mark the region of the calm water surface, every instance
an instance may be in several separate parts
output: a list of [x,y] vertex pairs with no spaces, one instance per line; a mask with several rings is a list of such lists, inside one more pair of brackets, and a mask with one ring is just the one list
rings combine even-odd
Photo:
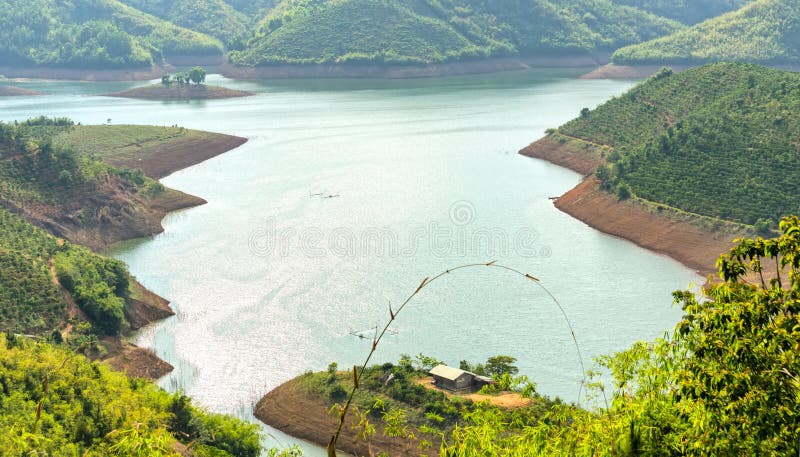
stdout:
[[[177,367],[161,384],[168,389],[182,389],[208,408],[249,418],[253,403],[264,393],[304,371],[324,369],[332,360],[345,367],[362,361],[371,343],[352,335],[386,322],[390,302],[396,307],[427,276],[465,263],[495,260],[538,276],[562,303],[572,323],[587,365],[592,357],[620,350],[637,340],[654,338],[675,325],[681,313],[671,303],[670,292],[700,279],[678,263],[597,231],[555,209],[548,197],[559,196],[579,182],[580,175],[544,162],[519,156],[517,150],[579,113],[625,91],[632,82],[575,80],[576,72],[540,71],[483,76],[407,81],[298,81],[244,82],[212,77],[208,81],[257,92],[256,97],[208,102],[150,102],[99,97],[104,93],[137,85],[129,83],[23,83],[27,87],[51,93],[43,97],[0,100],[0,120],[14,120],[40,115],[68,116],[82,123],[174,124],[248,137],[250,141],[238,149],[164,179],[164,184],[207,199],[208,205],[172,214],[164,220],[166,232],[153,238],[125,243],[112,250],[148,288],[171,300],[177,316],[142,331],[135,339]],[[456,366],[460,360],[481,361],[494,354],[517,356],[520,370],[538,383],[540,392],[576,402],[581,368],[566,324],[558,309],[536,285],[496,268],[456,272],[430,286],[409,306],[377,353],[375,362],[394,361],[402,354],[426,353]],[[295,442],[275,432],[279,443]]]

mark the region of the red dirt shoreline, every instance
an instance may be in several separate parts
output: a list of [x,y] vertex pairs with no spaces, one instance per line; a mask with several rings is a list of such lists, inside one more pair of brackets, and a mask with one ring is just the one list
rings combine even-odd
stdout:
[[13,97],[30,96],[34,96],[45,95],[41,92],[27,89],[9,85],[0,85],[0,97]]
[[617,65],[610,63],[609,64],[599,67],[581,76],[580,79],[645,79],[651,76],[665,67],[671,68],[677,72],[683,71],[691,67],[686,65],[643,65],[639,66]]
[[[96,194],[90,204],[101,210],[88,221],[75,217],[76,208],[41,205],[20,208],[7,201],[0,201],[0,205],[30,221],[58,237],[100,252],[113,243],[154,235],[163,231],[162,220],[169,212],[205,204],[205,200],[176,190],[167,188],[158,195],[151,197],[142,197],[127,187],[110,184],[103,191]],[[109,160],[112,166],[141,169],[148,177],[158,179],[236,148],[245,143],[248,139],[229,135],[215,134],[201,138],[183,138],[153,147],[142,149],[134,162]],[[110,337],[103,340],[103,344],[107,351],[101,358],[118,371],[123,371],[134,377],[141,377],[155,380],[169,373],[173,368],[170,364],[160,359],[150,350],[140,348],[128,342],[123,338]],[[135,280],[132,286],[133,293],[124,311],[125,317],[132,331],[174,315],[167,300],[148,290]]]
[[749,234],[732,227],[706,227],[689,217],[679,218],[667,211],[660,211],[633,200],[619,201],[617,197],[600,189],[598,180],[591,175],[603,161],[601,154],[603,146],[593,145],[577,140],[565,140],[562,144],[557,133],[540,139],[520,151],[522,155],[547,161],[583,174],[586,179],[555,201],[556,208],[602,232],[628,240],[644,248],[670,257],[705,276],[716,274],[715,262],[719,255],[733,247],[732,240]]
[[482,74],[507,71],[524,70],[532,68],[566,68],[597,67],[607,64],[610,60],[610,53],[591,54],[487,58],[480,60],[424,65],[381,65],[341,64],[277,65],[258,67],[237,66],[230,64],[225,56],[172,56],[166,64],[149,68],[120,69],[116,70],[54,68],[42,67],[18,67],[0,66],[0,74],[8,78],[28,78],[58,80],[97,81],[139,81],[156,79],[175,70],[175,66],[190,66],[194,65],[217,66],[223,76],[240,79],[334,78],[369,78],[402,79]]
[[[254,410],[255,415],[260,421],[289,435],[325,447],[338,425],[338,415],[328,413],[329,407],[322,399],[314,398],[302,389],[298,384],[299,378],[294,378],[266,394],[257,404]],[[339,449],[351,455],[360,456],[378,455],[383,452],[390,456],[403,456],[438,455],[437,445],[427,452],[420,450],[415,443],[407,447],[402,439],[384,436],[381,420],[371,420],[377,431],[367,442],[357,437],[358,422],[355,414],[348,414],[339,442]]]
[[25,66],[21,67],[13,66],[0,66],[0,75],[9,78],[24,78],[50,80],[99,81],[139,81],[157,79],[164,75],[175,71],[176,66],[187,67],[198,65],[205,66],[216,66],[222,64],[225,56],[219,55],[179,55],[177,56],[169,56],[164,64],[150,67],[119,69],[86,69]]
[[[141,160],[134,163],[112,163],[112,165],[140,169],[148,176],[155,179],[160,179],[174,172],[200,163],[234,149],[245,143],[248,139],[229,135],[218,134],[213,138],[205,141],[191,138],[178,140],[150,151],[142,151]],[[105,359],[114,369],[125,372],[131,376],[156,380],[171,372],[175,368],[157,356],[153,351],[139,347],[120,339],[105,342],[109,352]],[[164,193],[152,199],[148,203],[150,214],[148,218],[153,225],[144,232],[140,230],[123,231],[100,241],[103,248],[113,243],[152,235],[163,231],[162,220],[170,212],[206,204],[204,199],[172,189],[167,189]],[[131,330],[137,330],[152,323],[162,320],[175,314],[169,305],[169,301],[152,292],[137,282],[134,285],[136,293],[125,313],[126,320],[131,324]]]
[[[205,141],[191,138],[178,140],[150,151],[142,151],[141,160],[134,163],[112,163],[112,165],[140,169],[151,178],[160,179],[176,171],[192,166],[241,146],[248,139],[229,135],[218,134],[213,138]],[[105,234],[100,240],[96,240],[95,248],[104,248],[113,243],[152,235],[163,231],[162,220],[169,212],[205,204],[206,200],[169,188],[164,193],[148,201],[148,213],[146,217],[149,227],[133,227],[123,222],[121,230]],[[108,339],[104,342],[108,350],[104,360],[116,370],[125,372],[131,376],[156,380],[171,372],[175,368],[157,356],[153,351],[136,346],[122,339]],[[131,330],[137,330],[152,323],[162,320],[175,314],[169,305],[169,301],[152,292],[137,282],[133,285],[136,292],[125,311],[126,320],[131,324]]]
[[[681,72],[691,68],[704,65],[703,63],[694,64],[668,63],[648,65],[617,65],[612,63],[608,63],[593,70],[581,76],[580,79],[644,79],[650,77],[664,67],[668,67],[672,69],[676,72]],[[800,66],[796,65],[780,64],[775,65],[766,65],[770,67],[792,71],[800,71]]]
[[459,62],[450,62],[426,65],[402,65],[336,64],[279,65],[256,67],[235,66],[226,62],[220,68],[220,73],[228,78],[247,79],[332,78],[360,78],[405,79],[482,74],[509,71],[516,71],[534,68],[571,68],[596,67],[609,62],[610,55],[606,54],[587,55],[559,56],[543,56],[496,58]]

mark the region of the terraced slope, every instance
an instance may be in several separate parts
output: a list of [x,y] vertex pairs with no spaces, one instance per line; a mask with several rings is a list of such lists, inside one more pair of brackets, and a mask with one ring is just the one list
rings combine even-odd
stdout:
[[586,160],[603,163],[596,173],[604,189],[615,192],[623,199],[633,196],[693,213],[767,228],[774,225],[782,216],[800,211],[800,151],[797,140],[800,136],[800,74],[748,64],[710,64],[677,74],[664,71],[620,97],[613,99],[594,110],[585,110],[580,117],[558,128],[551,136],[566,144],[574,140],[587,146]]

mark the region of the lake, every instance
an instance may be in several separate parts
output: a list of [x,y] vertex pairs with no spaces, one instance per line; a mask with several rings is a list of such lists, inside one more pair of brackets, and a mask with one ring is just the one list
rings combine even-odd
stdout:
[[[631,87],[632,81],[577,80],[578,71],[538,70],[493,75],[402,81],[342,80],[234,81],[211,75],[209,83],[258,92],[250,98],[191,102],[154,102],[107,98],[98,95],[134,87],[135,83],[29,82],[22,86],[52,94],[44,97],[0,99],[0,121],[40,116],[67,116],[83,123],[178,125],[248,137],[250,141],[238,149],[165,178],[163,184],[207,199],[209,204],[167,216],[164,234],[115,246],[110,253],[128,263],[133,274],[150,289],[170,300],[178,316],[144,329],[135,340],[177,367],[160,384],[169,390],[182,389],[210,409],[251,419],[251,407],[265,392],[308,370],[323,370],[334,360],[343,368],[361,362],[370,348],[372,328],[387,321],[390,303],[395,308],[427,277],[463,264],[495,261],[537,276],[565,308],[587,367],[593,357],[624,349],[634,341],[660,336],[678,321],[681,311],[672,305],[670,292],[702,279],[678,263],[599,232],[555,209],[551,200],[579,183],[580,175],[545,162],[517,155],[517,151],[553,128]],[[537,383],[539,392],[577,402],[582,372],[569,328],[557,306],[534,283],[500,269],[478,268],[451,273],[425,289],[403,312],[375,356],[374,362],[396,361],[402,354],[426,354],[457,366],[462,359],[480,363],[493,354],[516,356],[520,370]],[[293,440],[276,432],[270,443],[291,444]],[[311,456],[320,450],[305,445]]]

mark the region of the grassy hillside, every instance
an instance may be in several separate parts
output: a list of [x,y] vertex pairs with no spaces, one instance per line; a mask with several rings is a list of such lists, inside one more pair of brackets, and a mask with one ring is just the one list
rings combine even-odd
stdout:
[[693,64],[715,61],[742,61],[769,64],[795,64],[800,62],[800,3],[794,0],[758,0],[738,10],[709,20],[671,35],[640,44],[620,49],[613,55],[613,62],[620,64],[642,64],[665,63]]
[[76,125],[64,130],[53,137],[54,144],[70,149],[79,149],[82,153],[91,155],[100,159],[109,164],[125,168],[135,168],[136,161],[141,160],[142,152],[162,150],[179,141],[211,141],[220,134],[177,127],[138,125]]
[[53,143],[53,137],[75,127],[70,120],[39,118],[16,124],[0,124],[0,204],[22,214],[60,236],[96,247],[103,244],[90,242],[109,234],[112,240],[116,232],[147,233],[158,226],[155,213],[151,214],[150,201],[168,192],[161,184],[145,176],[139,171],[115,168],[88,154]]
[[161,63],[164,57],[179,55],[220,55],[223,49],[219,41],[203,34],[179,27],[141,12],[115,0],[78,0],[67,2],[52,0],[0,0],[0,61],[4,65],[22,65],[76,68],[119,68],[148,67],[156,63]]
[[235,9],[223,0],[121,0],[126,4],[141,11],[148,13],[171,22],[177,25],[213,36],[221,40],[225,43],[230,43],[249,32],[250,20],[246,15]]
[[688,24],[694,24],[702,21],[737,9],[754,0],[705,0],[701,1],[691,0],[614,0],[616,3],[636,7],[642,10],[650,12],[660,16],[673,19]]
[[585,54],[601,51],[610,51],[622,45],[639,42],[681,29],[679,24],[630,7],[616,5],[607,0],[569,0],[552,3],[546,0],[514,1],[510,0],[487,2],[475,0],[346,0],[342,1],[282,0],[264,19],[244,51],[231,53],[232,62],[243,65],[266,65],[276,63],[366,63],[423,64],[497,56],[543,54]]
[[36,455],[135,456],[186,456],[186,445],[190,444],[195,456],[229,457],[233,456],[256,457],[260,450],[258,426],[246,424],[234,418],[203,412],[181,394],[168,394],[149,382],[130,378],[61,348],[23,338],[0,335],[0,454],[9,457]]
[[614,149],[606,155],[607,165],[600,168],[597,173],[607,189],[616,191],[623,199],[630,194],[648,200],[695,213],[748,224],[776,222],[784,215],[800,211],[800,155],[797,140],[800,135],[800,74],[747,64],[713,64],[677,74],[665,71],[592,111],[585,110],[580,117],[560,127],[556,133],[610,146]]

